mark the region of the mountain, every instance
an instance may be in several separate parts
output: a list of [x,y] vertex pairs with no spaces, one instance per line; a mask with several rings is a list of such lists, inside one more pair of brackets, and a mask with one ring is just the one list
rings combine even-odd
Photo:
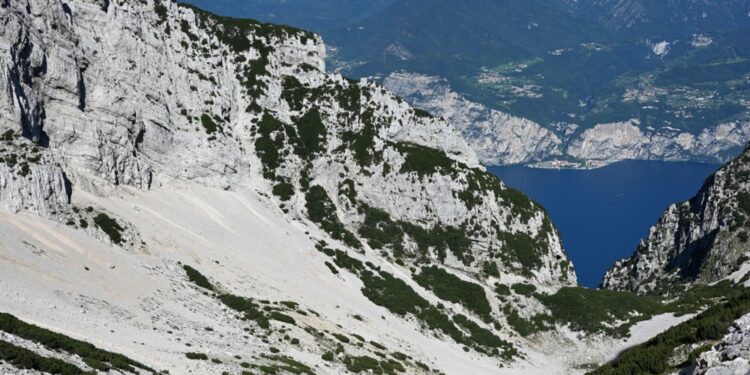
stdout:
[[750,213],[750,186],[748,179],[750,175],[750,149],[746,149],[744,153],[726,165],[706,180],[699,193],[688,201],[670,206],[651,230],[647,239],[643,240],[633,256],[616,263],[605,275],[602,286],[609,289],[626,290],[643,293],[673,294],[689,286],[713,283],[724,279],[736,272],[742,273],[746,271],[749,248],[747,217]]
[[295,28],[215,15],[193,7],[160,0],[0,2],[0,63],[3,79],[0,86],[0,371],[12,373],[80,373],[453,374],[584,373],[702,311],[731,301],[744,290],[738,281],[667,299],[618,291],[580,288],[555,228],[542,207],[488,174],[458,130],[444,119],[416,109],[375,82],[350,80],[326,70],[326,49],[319,35]]
[[729,31],[740,28],[750,28],[750,18],[746,15],[750,7],[750,2],[746,0],[671,0],[656,2],[641,0],[560,0],[561,6],[576,15],[597,20],[601,24],[610,29],[628,34],[648,37],[655,35],[678,37],[690,36],[695,33]]
[[628,291],[644,296],[670,299],[679,305],[695,298],[709,298],[719,301],[695,316],[670,328],[651,339],[620,353],[605,365],[591,372],[591,374],[657,373],[704,374],[736,374],[749,372],[750,353],[746,350],[748,339],[748,322],[750,318],[750,273],[748,235],[748,220],[750,196],[750,146],[744,152],[707,179],[698,193],[690,200],[670,206],[638,247],[632,256],[617,262],[605,275],[601,287],[609,290]]
[[[376,84],[325,73],[325,49],[318,35],[292,28],[218,16],[165,1],[94,2],[79,0],[64,2],[37,1],[4,3],[0,33],[3,73],[0,118],[2,162],[0,166],[2,310],[14,319],[122,354],[157,371],[207,373],[254,371],[277,373],[407,372],[418,373],[494,372],[499,367],[532,367],[523,357],[539,351],[509,328],[494,288],[513,285],[550,292],[575,285],[574,271],[544,210],[485,171],[459,134],[447,122],[415,109]],[[54,344],[3,325],[3,358],[15,358],[16,351],[51,361]],[[86,371],[103,370],[114,362],[79,361],[74,353],[57,359]],[[533,366],[552,368],[560,363],[551,361]]]

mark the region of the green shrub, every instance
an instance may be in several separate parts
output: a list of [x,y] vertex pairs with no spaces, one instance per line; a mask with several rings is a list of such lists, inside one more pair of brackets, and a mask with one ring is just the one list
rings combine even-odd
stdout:
[[216,123],[208,114],[204,113],[201,117],[201,123],[206,133],[206,134],[210,135],[220,130],[220,126],[216,124]]
[[379,373],[383,371],[380,368],[380,363],[377,359],[367,356],[348,356],[342,361],[345,365],[347,370],[354,373],[367,372],[375,372]]
[[498,267],[496,263],[491,261],[486,261],[483,265],[482,269],[485,275],[495,277],[499,277],[500,273]]
[[456,162],[451,159],[443,152],[435,149],[408,143],[396,143],[395,146],[400,153],[405,156],[405,162],[401,165],[400,173],[416,172],[420,177],[440,172],[451,172],[455,171],[455,166]]
[[310,220],[320,225],[333,239],[340,240],[349,246],[356,248],[361,248],[362,246],[358,239],[349,231],[348,231],[340,221],[336,212],[336,207],[330,199],[324,188],[318,185],[310,187],[306,193],[306,207]]
[[335,267],[334,265],[329,262],[325,262],[325,265],[330,269],[333,274],[338,274],[339,272]]
[[470,264],[473,259],[470,254],[471,241],[462,229],[449,226],[436,225],[430,229],[426,229],[414,224],[403,221],[393,221],[388,213],[384,211],[365,204],[360,204],[359,211],[366,218],[358,230],[359,235],[368,240],[369,245],[375,249],[379,249],[388,246],[392,248],[396,257],[402,256],[404,251],[403,244],[405,234],[417,244],[419,251],[425,254],[431,249],[436,252],[440,260],[444,260],[448,249],[460,260],[465,264]]
[[93,220],[96,226],[100,228],[104,232],[108,235],[112,242],[119,245],[122,241],[122,232],[125,229],[119,225],[116,220],[110,217],[104,213],[99,213]]
[[528,296],[532,296],[535,291],[536,293],[536,288],[534,285],[519,283],[511,285],[511,288],[514,292],[520,295]]
[[1,134],[0,136],[0,140],[4,141],[4,142],[9,144],[13,141],[14,137],[14,131],[12,130],[8,130]]
[[[552,319],[557,322],[570,324],[572,329],[590,332],[606,332],[611,334],[622,335],[626,334],[630,326],[639,320],[647,319],[652,315],[663,311],[663,305],[653,297],[641,296],[626,292],[590,289],[577,287],[566,287],[551,295],[542,296],[540,300],[550,310]],[[615,329],[608,324],[613,321],[627,321]],[[641,315],[636,317],[632,315],[635,311]]]
[[87,374],[82,369],[74,365],[55,358],[44,357],[32,351],[12,344],[0,339],[0,361],[5,362],[18,369],[33,370],[52,374],[71,375],[79,375]]
[[213,286],[207,278],[195,269],[187,265],[183,265],[183,269],[184,269],[188,277],[189,281],[203,288],[210,290],[215,290]]
[[281,182],[273,187],[272,191],[274,195],[278,196],[282,201],[289,201],[294,194],[294,187],[292,184],[285,182]]
[[77,340],[22,321],[9,314],[4,313],[0,313],[0,330],[39,344],[53,351],[64,351],[90,361],[97,361],[98,363],[107,364],[114,368],[130,372],[134,372],[133,368],[138,368],[152,372],[154,372],[154,370],[142,364],[122,355],[100,349],[89,343]]
[[421,268],[421,273],[415,276],[414,280],[422,286],[433,291],[440,298],[452,302],[461,304],[484,319],[487,320],[491,319],[490,315],[492,311],[484,290],[480,285],[464,280],[436,266],[431,266]]
[[540,244],[527,234],[521,232],[513,234],[505,232],[498,232],[497,236],[504,244],[500,256],[506,263],[513,262],[517,262],[522,267],[518,270],[528,276],[532,270],[538,269],[542,264],[542,259],[541,255],[544,250],[544,244]]
[[208,356],[206,354],[202,353],[188,352],[189,353],[185,353],[185,354],[188,359],[195,360],[208,360]]
[[276,320],[279,321],[290,324],[295,325],[296,323],[295,319],[290,316],[287,315],[277,311],[272,311],[270,314],[270,319]]
[[166,22],[167,18],[167,8],[162,4],[162,0],[155,0],[154,3],[154,10],[158,18],[157,24],[161,25],[162,24]]
[[275,171],[281,163],[281,157],[279,152],[284,146],[284,139],[282,134],[276,134],[283,128],[283,124],[278,120],[267,112],[264,113],[258,125],[258,130],[259,136],[255,143],[255,149],[263,165],[264,171],[264,176],[271,179],[275,178]]
[[298,120],[296,122],[296,126],[299,137],[295,150],[298,155],[305,160],[309,160],[315,153],[324,151],[326,138],[327,130],[322,121],[320,112],[317,108],[313,108]]
[[332,335],[339,341],[343,343],[349,343],[350,341],[350,339],[346,336],[341,334],[333,333]]
[[270,326],[269,320],[260,308],[258,304],[254,303],[251,299],[229,294],[221,294],[218,299],[228,307],[244,314],[244,319],[255,321],[262,329],[268,329]]
[[495,286],[495,293],[499,296],[508,296],[511,294],[510,287],[504,284],[496,283]]

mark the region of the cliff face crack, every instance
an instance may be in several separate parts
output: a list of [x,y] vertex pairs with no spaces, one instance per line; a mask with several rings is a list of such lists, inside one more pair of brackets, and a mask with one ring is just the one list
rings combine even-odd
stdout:
[[85,82],[84,78],[85,66],[83,66],[78,68],[77,83],[77,91],[79,99],[78,107],[81,111],[85,111],[86,103],[86,89]]

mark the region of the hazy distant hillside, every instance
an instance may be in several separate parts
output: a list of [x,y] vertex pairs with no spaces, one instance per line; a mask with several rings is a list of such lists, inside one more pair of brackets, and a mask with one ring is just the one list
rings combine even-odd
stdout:
[[222,15],[237,17],[249,17],[259,19],[268,22],[287,24],[308,28],[319,32],[339,25],[346,24],[388,4],[396,0],[220,0],[192,0],[187,2]]
[[596,19],[603,25],[614,30],[624,30],[635,35],[646,36],[657,34],[672,36],[712,31],[726,31],[742,27],[750,27],[750,1],[746,0],[666,0],[658,1],[636,0],[558,0],[564,8],[568,8],[572,13]]

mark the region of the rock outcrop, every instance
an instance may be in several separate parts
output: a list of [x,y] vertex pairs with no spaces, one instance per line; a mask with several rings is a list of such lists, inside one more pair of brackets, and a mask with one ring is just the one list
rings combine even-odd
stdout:
[[711,350],[701,354],[696,367],[692,373],[698,375],[708,374],[713,375],[724,375],[745,374],[750,373],[750,313],[735,321],[730,328],[730,332],[717,344],[712,346]]

